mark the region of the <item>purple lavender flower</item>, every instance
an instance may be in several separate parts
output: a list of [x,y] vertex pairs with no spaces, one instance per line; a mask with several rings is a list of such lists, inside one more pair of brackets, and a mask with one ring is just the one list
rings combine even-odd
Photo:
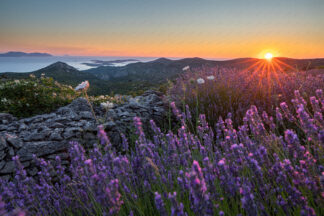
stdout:
[[113,215],[119,212],[119,210],[123,203],[123,200],[121,199],[121,195],[118,190],[119,186],[119,182],[118,179],[113,179],[115,180],[111,180],[108,186],[105,191],[109,202],[109,214],[112,215]]
[[107,136],[105,130],[104,132],[104,128],[101,124],[99,127],[98,125],[98,137],[100,141],[101,145],[105,145],[110,146],[111,144],[108,137]]
[[155,192],[155,203],[156,207],[159,212],[161,216],[166,216],[168,215],[166,210],[165,207],[163,200],[161,196],[158,192]]
[[171,203],[171,216],[185,216],[188,214],[184,212],[184,207],[182,203],[179,204],[177,201],[176,197],[177,193],[175,192],[171,193],[169,193],[168,197]]
[[203,174],[199,164],[197,161],[193,161],[192,169],[191,172],[185,174],[188,180],[190,188],[190,195],[192,199],[192,210],[197,213],[199,213],[198,212],[207,214],[212,209],[210,205],[209,195],[207,192],[207,188]]

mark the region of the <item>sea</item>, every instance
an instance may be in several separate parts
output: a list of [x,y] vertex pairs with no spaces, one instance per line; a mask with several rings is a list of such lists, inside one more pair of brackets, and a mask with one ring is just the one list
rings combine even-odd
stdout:
[[[7,72],[31,72],[45,67],[58,61],[64,62],[71,66],[72,66],[79,70],[86,70],[91,68],[95,68],[97,66],[89,66],[82,63],[92,63],[96,60],[107,61],[118,60],[135,59],[139,62],[144,62],[151,61],[158,58],[152,57],[104,57],[96,56],[98,57],[90,56],[53,56],[49,57],[0,57],[0,73]],[[126,62],[116,63],[112,64],[112,66],[123,66],[137,61],[124,61]]]

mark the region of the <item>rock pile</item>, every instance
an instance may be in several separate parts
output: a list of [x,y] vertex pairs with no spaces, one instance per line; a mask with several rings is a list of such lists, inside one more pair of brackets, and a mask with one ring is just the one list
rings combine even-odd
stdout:
[[[12,157],[18,155],[28,174],[32,176],[36,174],[38,170],[32,159],[33,154],[39,157],[49,160],[54,160],[56,156],[60,156],[63,165],[69,164],[69,159],[68,150],[70,141],[76,141],[81,143],[87,148],[98,142],[97,139],[97,124],[90,107],[87,101],[83,98],[78,98],[68,105],[60,108],[55,112],[48,114],[39,115],[19,120],[9,114],[0,113],[0,177],[4,178],[8,178],[15,172],[15,166]],[[148,130],[149,120],[153,119],[160,127],[166,116],[166,110],[160,93],[153,91],[149,91],[140,96],[129,99],[126,103],[116,106],[106,113],[101,107],[95,107],[95,112],[98,119],[102,120],[105,130],[113,145],[119,148],[121,141],[121,133],[126,134],[130,133],[133,129],[133,119],[135,116],[140,117],[143,123],[144,129]]]

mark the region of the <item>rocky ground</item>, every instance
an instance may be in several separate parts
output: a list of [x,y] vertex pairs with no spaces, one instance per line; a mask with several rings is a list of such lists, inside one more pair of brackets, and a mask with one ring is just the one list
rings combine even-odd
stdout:
[[[68,151],[70,141],[77,141],[81,143],[86,147],[90,147],[97,142],[97,128],[98,124],[92,113],[88,102],[83,98],[78,98],[67,106],[59,108],[56,112],[45,114],[23,119],[18,119],[6,113],[0,113],[0,177],[5,178],[10,178],[16,169],[11,157],[18,155],[28,174],[32,176],[37,174],[38,170],[32,159],[33,154],[39,157],[49,160],[54,160],[56,156],[60,156],[63,165],[69,165],[69,159]],[[128,134],[133,130],[133,118],[136,116],[141,118],[145,130],[148,130],[149,120],[153,119],[160,127],[164,122],[167,113],[163,99],[160,93],[153,91],[149,91],[140,96],[136,97],[121,105],[116,106],[107,112],[98,106],[94,108],[97,117],[102,123],[113,145],[119,148],[121,141],[121,133]]]

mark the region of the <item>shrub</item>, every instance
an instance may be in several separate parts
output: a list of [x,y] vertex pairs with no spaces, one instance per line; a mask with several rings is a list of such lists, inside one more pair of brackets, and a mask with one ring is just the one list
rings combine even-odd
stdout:
[[7,112],[12,114],[17,117],[26,117],[31,116],[37,114],[41,114],[50,112],[56,109],[69,103],[78,96],[71,86],[63,85],[55,81],[51,78],[47,78],[43,77],[38,79],[32,77],[28,79],[0,81],[0,112]]
[[[110,143],[102,127],[98,131],[99,143],[87,154],[81,145],[72,141],[69,154],[71,159],[70,167],[65,168],[60,165],[60,158],[56,156],[56,161],[51,163],[35,157],[34,159],[41,169],[36,179],[28,178],[17,156],[13,158],[17,167],[15,179],[9,182],[0,179],[0,195],[4,202],[4,209],[10,213],[14,209],[22,209],[31,215],[174,215],[313,215],[323,215],[324,185],[324,123],[323,119],[324,105],[323,90],[317,90],[317,96],[310,99],[314,111],[308,111],[305,107],[305,101],[296,90],[292,113],[285,103],[277,108],[278,123],[268,118],[266,113],[260,114],[255,105],[249,108],[244,117],[242,126],[234,127],[231,118],[219,119],[215,134],[206,121],[205,115],[200,115],[196,134],[191,133],[187,126],[191,118],[189,112],[183,113],[172,104],[173,111],[182,124],[176,133],[169,132],[164,135],[151,120],[151,127],[154,132],[152,140],[147,139],[143,131],[140,119],[135,117],[134,122],[138,138],[134,149],[129,149],[126,138],[122,144],[125,154],[118,153]],[[291,120],[301,131],[297,133],[286,126]],[[285,129],[276,134],[279,124]]]

